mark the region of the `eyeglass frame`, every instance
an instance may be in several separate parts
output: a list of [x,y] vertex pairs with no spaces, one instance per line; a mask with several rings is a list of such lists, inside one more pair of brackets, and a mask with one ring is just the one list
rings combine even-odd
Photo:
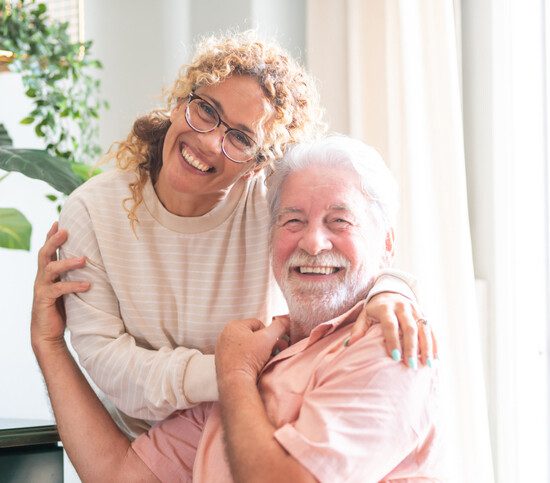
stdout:
[[[232,127],[222,119],[217,109],[207,100],[199,96],[194,92],[189,92],[185,114],[186,121],[190,128],[199,133],[208,133],[214,131],[222,124],[226,129],[221,142],[221,150],[226,157],[233,162],[240,164],[247,163],[256,157],[259,151],[259,146],[257,142],[247,134],[240,130]],[[235,160],[228,155],[224,147],[224,143],[227,135],[230,131],[240,133],[250,140],[255,147],[257,152],[248,159],[241,161]],[[199,100],[205,102],[216,113],[218,120],[217,124],[213,127],[211,129],[203,131],[193,126],[189,119],[191,117],[189,106],[193,100]]]

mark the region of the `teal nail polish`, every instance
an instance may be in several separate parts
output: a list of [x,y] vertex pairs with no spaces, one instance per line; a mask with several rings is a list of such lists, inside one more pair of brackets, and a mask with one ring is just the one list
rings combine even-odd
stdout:
[[433,363],[431,358],[427,358],[427,363],[428,367],[432,368],[433,367]]
[[281,351],[277,346],[273,351],[273,356],[274,356],[278,355]]
[[396,349],[393,349],[391,353],[391,356],[394,361],[400,361],[401,359],[401,354],[400,350]]
[[345,339],[343,344],[345,348],[346,347],[349,346],[350,341],[351,337],[351,336]]
[[408,359],[408,363],[409,367],[416,370],[417,368],[417,359],[412,357],[409,357]]

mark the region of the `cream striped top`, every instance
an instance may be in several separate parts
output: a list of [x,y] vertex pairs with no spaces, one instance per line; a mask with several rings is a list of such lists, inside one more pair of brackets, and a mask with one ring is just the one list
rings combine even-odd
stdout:
[[[87,267],[69,273],[67,279],[91,281],[92,287],[88,292],[66,296],[65,303],[71,340],[82,365],[97,385],[123,414],[122,418],[129,433],[135,435],[148,427],[131,418],[149,422],[163,419],[174,411],[205,401],[218,400],[213,352],[218,334],[227,322],[234,319],[255,317],[268,322],[273,315],[287,312],[269,267],[268,228],[269,216],[266,203],[264,178],[260,176],[236,184],[225,200],[204,216],[189,218],[179,217],[167,211],[160,202],[150,181],[144,189],[144,202],[136,211],[139,221],[134,235],[122,203],[130,194],[128,185],[135,178],[132,173],[113,170],[93,178],[73,192],[65,204],[60,219],[60,226],[68,230],[70,236],[60,252],[62,257],[87,256]],[[369,296],[388,290],[411,296],[409,287],[397,277],[383,277]]]

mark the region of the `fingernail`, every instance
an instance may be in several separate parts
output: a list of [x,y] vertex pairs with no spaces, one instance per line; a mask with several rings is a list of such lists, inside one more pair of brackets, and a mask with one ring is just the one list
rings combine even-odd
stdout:
[[433,363],[431,358],[429,356],[427,359],[427,363],[428,367],[432,368],[433,367]]
[[349,345],[350,342],[351,336],[347,338],[346,338],[343,343],[344,347],[350,346]]
[[416,370],[417,368],[417,359],[412,357],[409,357],[408,359],[408,363],[409,367]]
[[273,351],[273,356],[275,356],[279,354],[281,352],[279,348],[277,346]]
[[400,350],[396,349],[393,349],[391,353],[391,356],[394,361],[400,361],[401,359],[401,354]]

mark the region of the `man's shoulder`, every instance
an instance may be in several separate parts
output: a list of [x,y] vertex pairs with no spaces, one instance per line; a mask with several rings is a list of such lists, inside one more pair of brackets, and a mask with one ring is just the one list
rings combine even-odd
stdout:
[[[422,398],[422,394],[426,397],[432,397],[438,382],[438,371],[437,366],[432,368],[418,364],[418,369],[411,369],[402,361],[395,361],[387,354],[384,335],[380,324],[375,324],[368,329],[364,336],[350,345],[344,345],[353,325],[349,324],[339,328],[328,337],[335,339],[324,352],[326,353],[317,369],[319,377],[319,371],[334,379],[342,378],[343,383],[350,383],[349,376],[356,377],[365,385],[371,383],[384,388],[390,393],[403,391],[413,393],[418,392],[418,397]],[[328,379],[316,377],[318,381],[325,381]]]

